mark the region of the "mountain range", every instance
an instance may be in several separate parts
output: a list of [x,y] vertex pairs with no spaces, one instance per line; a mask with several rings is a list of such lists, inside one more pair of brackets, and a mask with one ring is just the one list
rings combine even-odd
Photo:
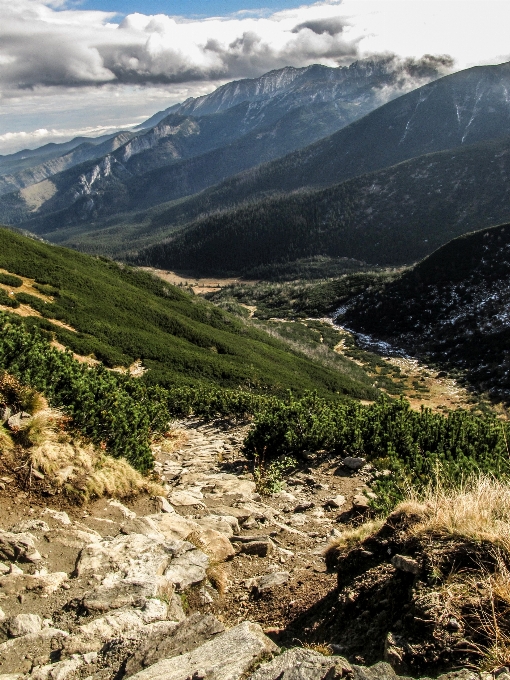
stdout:
[[90,224],[127,211],[134,211],[196,193],[235,174],[292,152],[329,135],[412,87],[440,76],[442,68],[434,60],[420,64],[387,58],[357,62],[348,67],[332,68],[317,65],[299,69],[288,67],[253,80],[229,83],[211,94],[170,108],[147,123],[150,128],[114,136],[105,142],[109,145],[102,156],[97,148],[80,146],[57,158],[0,178],[0,220],[9,224],[18,224],[51,240],[62,239],[62,230],[79,224],[81,232],[90,230]]

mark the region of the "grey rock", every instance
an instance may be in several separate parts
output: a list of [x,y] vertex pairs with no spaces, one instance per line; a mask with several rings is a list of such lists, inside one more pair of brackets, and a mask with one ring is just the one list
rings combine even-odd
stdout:
[[186,615],[183,609],[182,605],[182,601],[180,595],[174,594],[170,599],[168,604],[168,608],[167,617],[169,621],[173,621],[179,623],[186,619]]
[[213,508],[215,514],[221,516],[230,516],[236,518],[239,524],[243,524],[251,515],[251,511],[241,506],[237,507],[231,507],[223,505],[221,506],[217,506]]
[[165,631],[156,631],[148,636],[134,654],[127,661],[125,667],[125,677],[131,676],[163,659],[167,659],[190,652],[224,631],[224,625],[211,614],[205,614],[195,613],[175,628],[170,636]]
[[0,559],[4,559],[12,562],[16,561],[33,562],[41,560],[41,556],[35,547],[34,537],[29,533],[13,533],[0,530]]
[[255,663],[270,656],[278,651],[278,647],[268,638],[264,634],[261,627],[257,624],[245,621],[232,629],[216,636],[196,649],[180,656],[162,660],[132,676],[138,680],[184,680],[195,677],[205,677],[209,680],[238,680],[250,670]]
[[342,462],[344,466],[351,470],[356,471],[362,468],[366,463],[366,459],[359,457],[353,457],[347,456],[349,457],[344,458]]
[[[480,675],[475,671],[471,669],[462,669],[443,674],[437,677],[437,680],[480,680]],[[498,678],[502,677],[501,675],[497,675]]]
[[367,667],[352,665],[352,680],[396,680],[397,676],[391,665],[385,662],[380,662],[370,667]]
[[256,577],[245,580],[245,587],[258,595],[262,594],[288,582],[290,578],[289,572],[284,571],[280,572],[275,572]]
[[24,613],[26,614],[20,614],[14,617],[9,621],[8,628],[8,632],[11,637],[18,637],[30,634],[35,634],[40,632],[42,628],[42,618],[35,614]]
[[364,511],[369,509],[369,499],[363,494],[359,494],[354,497],[352,502],[354,507],[359,510]]
[[209,564],[209,559],[204,553],[199,550],[192,550],[179,557],[172,560],[171,564],[166,570],[164,575],[167,580],[174,584],[177,591],[183,591],[193,585],[200,583],[206,579],[206,570]]
[[256,529],[260,526],[255,518],[255,517],[251,516],[244,522],[242,524],[243,529],[250,530]]
[[315,507],[314,503],[310,501],[306,501],[299,504],[294,508],[293,512],[296,513],[305,512],[305,511]]
[[47,532],[51,530],[47,523],[42,520],[34,519],[20,521],[10,528],[11,533],[23,533],[33,531],[38,531]]
[[396,554],[393,557],[391,561],[394,567],[400,570],[414,575],[418,575],[421,571],[420,566],[417,561],[409,557],[404,556]]
[[326,508],[339,508],[343,506],[346,502],[346,498],[342,495],[338,495],[325,501],[323,505]]
[[0,408],[0,422],[3,424],[8,421],[12,414],[12,410],[11,407],[8,406]]
[[248,680],[331,680],[341,677],[352,669],[346,660],[340,657],[330,656],[325,656],[312,650],[300,648],[294,648],[277,657],[270,662],[262,666],[250,676]]
[[156,498],[159,503],[160,509],[161,512],[170,514],[175,513],[175,510],[164,496],[157,496]]

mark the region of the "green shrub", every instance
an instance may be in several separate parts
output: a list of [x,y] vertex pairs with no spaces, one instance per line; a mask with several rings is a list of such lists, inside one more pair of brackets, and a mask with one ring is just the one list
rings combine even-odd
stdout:
[[6,285],[15,288],[21,287],[23,284],[23,280],[13,275],[0,272],[0,284]]
[[315,451],[323,449],[366,457],[378,470],[387,469],[392,475],[378,477],[374,485],[378,498],[374,505],[379,510],[388,510],[402,498],[406,485],[423,490],[438,474],[445,485],[456,485],[474,473],[484,473],[501,478],[510,475],[510,456],[507,442],[510,436],[510,426],[490,415],[480,416],[461,410],[443,415],[424,408],[415,412],[404,398],[394,402],[384,398],[375,404],[368,406],[353,402],[331,403],[312,394],[301,399],[289,398],[262,408],[245,440],[244,451],[256,459],[269,460],[287,455],[299,458],[304,449]]

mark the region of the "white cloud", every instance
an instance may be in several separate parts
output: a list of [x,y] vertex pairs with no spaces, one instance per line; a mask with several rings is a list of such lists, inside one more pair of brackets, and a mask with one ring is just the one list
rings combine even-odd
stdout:
[[[504,61],[509,53],[510,3],[506,0],[326,0],[275,13],[240,12],[232,16],[195,20],[159,15],[131,14],[119,23],[111,13],[70,9],[64,0],[0,0],[0,153],[6,148],[1,136],[14,130],[30,132],[39,129],[81,128],[148,115],[175,102],[178,96],[200,94],[229,79],[257,76],[269,70],[287,65],[303,66],[314,62],[332,66],[349,63],[359,57],[391,52],[403,57],[420,57],[425,54],[450,54],[455,59],[457,68]],[[120,114],[122,101],[127,111]]]

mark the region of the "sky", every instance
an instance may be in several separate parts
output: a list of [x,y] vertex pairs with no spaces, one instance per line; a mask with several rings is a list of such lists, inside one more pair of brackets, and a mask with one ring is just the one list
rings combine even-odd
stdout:
[[453,70],[510,60],[510,0],[320,0],[303,4],[290,0],[0,0],[0,155],[82,135],[93,136],[136,125],[155,113],[191,96],[200,96],[231,80],[256,76],[287,65],[302,67],[316,62],[335,67],[345,66],[358,59],[389,53],[404,58],[421,58],[424,54],[447,55],[453,59]]

